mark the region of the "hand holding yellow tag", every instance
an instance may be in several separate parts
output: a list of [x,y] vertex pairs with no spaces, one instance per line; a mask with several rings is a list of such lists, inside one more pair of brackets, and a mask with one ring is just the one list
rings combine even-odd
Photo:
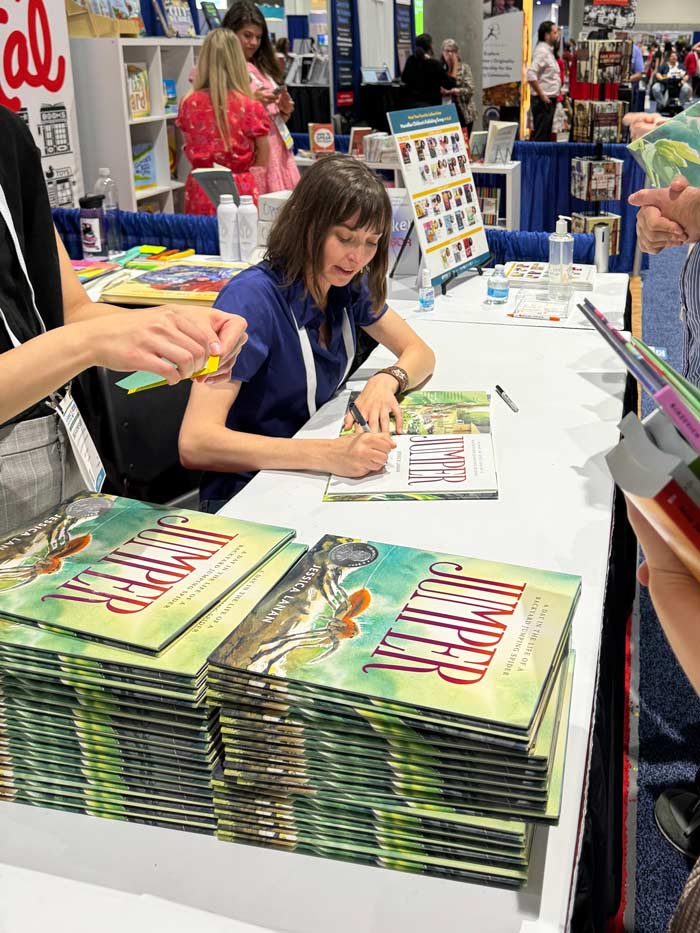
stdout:
[[[131,394],[169,384],[166,380],[156,374],[144,371],[138,371],[120,380],[116,385],[126,390],[128,394]],[[210,356],[204,368],[194,373],[193,372],[192,379],[202,376],[210,375],[218,370],[220,361],[220,356]]]

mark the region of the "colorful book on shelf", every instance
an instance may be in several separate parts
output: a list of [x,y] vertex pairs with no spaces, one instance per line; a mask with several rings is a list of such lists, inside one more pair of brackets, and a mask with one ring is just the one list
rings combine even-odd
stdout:
[[335,137],[332,123],[308,123],[308,130],[310,149],[314,155],[333,152],[335,151]]
[[[511,287],[524,288],[540,288],[548,284],[548,272],[549,266],[548,262],[528,261],[511,261],[505,264],[505,274]],[[595,266],[591,265],[573,264],[570,278],[575,290],[592,290],[595,283]]]
[[130,119],[140,119],[151,115],[151,106],[148,67],[145,62],[129,62],[124,65],[126,78],[127,101]]
[[470,137],[469,142],[470,162],[483,162],[488,134],[488,131],[473,131]]
[[[330,475],[323,501],[354,500],[413,500],[485,498],[498,498],[498,488],[491,431],[490,394],[482,390],[459,392],[418,391],[409,393],[400,400],[403,422],[402,433],[392,435],[397,447],[391,451],[387,465],[383,470],[358,479]],[[355,402],[356,393],[351,396],[350,402]]]
[[213,304],[220,292],[233,276],[247,267],[248,263],[210,260],[183,260],[173,263],[165,263],[127,281],[120,282],[112,288],[105,289],[100,296],[101,301],[119,304],[159,305],[167,302],[205,304]]
[[476,188],[484,224],[492,226],[497,226],[499,222],[501,194],[501,189],[497,186],[481,186]]
[[202,0],[200,7],[206,22],[210,30],[220,27],[222,22],[216,3],[211,0]]
[[583,303],[578,305],[579,309],[623,361],[628,369],[656,404],[668,417],[694,451],[700,451],[700,390],[674,370],[638,338],[629,338],[616,329],[587,298]]
[[176,114],[178,111],[178,104],[177,87],[175,79],[163,78],[163,85],[164,111],[167,114]]
[[698,136],[700,125],[700,101],[683,110],[670,120],[654,128],[651,132],[629,144],[628,149],[647,174],[652,184],[658,187],[667,187],[677,174],[683,175],[691,186],[700,187],[700,148],[698,144]]
[[132,151],[132,166],[134,186],[136,190],[140,190],[156,186],[157,182],[155,150],[153,143],[149,142],[138,143],[133,141],[131,145]]
[[140,5],[129,0],[109,0],[108,5],[111,6],[111,15],[116,19],[133,23],[138,27],[138,35],[142,36],[146,34],[144,23],[140,11]]
[[196,37],[197,33],[188,0],[152,0],[153,4],[161,9],[163,17],[167,25],[169,35],[180,38]]
[[60,504],[27,526],[9,533],[0,540],[0,615],[40,624],[116,646],[132,648],[153,654],[161,651],[201,615],[295,534],[289,530],[168,507],[158,507],[122,498],[98,494],[84,494]]
[[370,135],[373,131],[372,127],[352,126],[350,133],[349,154],[357,156],[364,156],[364,140],[366,136]]

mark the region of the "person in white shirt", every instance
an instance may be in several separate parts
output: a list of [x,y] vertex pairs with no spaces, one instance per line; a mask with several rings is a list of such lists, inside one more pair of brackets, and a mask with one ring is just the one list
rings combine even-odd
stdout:
[[552,125],[557,98],[561,89],[560,69],[552,50],[559,44],[559,27],[553,22],[548,20],[541,23],[538,30],[538,43],[534,51],[531,64],[527,72],[527,79],[531,89],[531,109],[534,127],[532,141],[550,141]]

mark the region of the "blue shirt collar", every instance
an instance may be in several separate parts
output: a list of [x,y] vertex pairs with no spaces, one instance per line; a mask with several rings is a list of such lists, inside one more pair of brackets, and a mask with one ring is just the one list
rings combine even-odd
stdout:
[[[303,328],[312,325],[318,326],[324,315],[307,289],[303,280],[295,280],[290,286],[283,286],[284,279],[283,272],[265,261],[260,264],[265,270],[279,285],[283,296],[290,308],[298,325]],[[327,311],[331,322],[342,314],[343,309],[347,307],[351,300],[351,285],[340,287],[331,286],[328,295]]]

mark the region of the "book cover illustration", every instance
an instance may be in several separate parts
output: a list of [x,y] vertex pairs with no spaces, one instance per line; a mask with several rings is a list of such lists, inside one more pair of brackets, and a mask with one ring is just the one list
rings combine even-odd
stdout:
[[669,121],[658,126],[645,136],[630,143],[628,149],[647,174],[652,184],[657,187],[667,187],[678,173],[683,175],[691,186],[700,187],[700,149],[698,145],[700,134],[700,101],[679,113]]
[[125,68],[127,92],[127,101],[130,119],[140,119],[151,115],[150,84],[149,85],[148,67],[145,62],[133,63],[125,63]]
[[132,156],[132,167],[134,187],[138,190],[156,186],[157,180],[157,171],[154,145],[149,142],[138,143],[134,142],[131,144]]
[[163,78],[163,85],[164,111],[167,114],[176,114],[178,111],[178,103],[177,88],[175,79]]
[[188,301],[200,304],[213,304],[220,292],[230,279],[240,271],[247,267],[248,263],[218,261],[192,260],[182,260],[172,264],[165,264],[160,268],[147,271],[129,280],[107,288],[101,295],[101,300],[118,304],[125,301],[142,304],[160,304],[170,301],[182,303]]
[[200,7],[205,18],[206,23],[210,30],[220,27],[222,23],[221,18],[216,3],[211,0],[202,0]]
[[[499,723],[510,729],[527,732],[537,716],[579,596],[580,577],[331,535],[323,537],[251,616],[211,656],[213,667],[283,679],[319,690],[343,691],[358,697],[375,698],[402,706],[448,713],[463,721]],[[449,611],[453,621],[446,632],[443,612]]]
[[27,528],[18,530],[0,541],[0,614],[50,626],[108,643],[136,648],[151,653],[162,650],[214,603],[251,573],[264,559],[294,536],[290,530],[209,516],[203,513],[157,507],[105,495],[82,495],[60,505]]
[[[103,0],[103,5],[107,7],[111,7],[111,14],[115,19],[132,22],[138,27],[138,35],[144,36],[146,32],[138,0]],[[111,15],[108,11],[107,15]],[[94,10],[92,12],[99,12]]]
[[[387,465],[384,470],[359,479],[330,476],[323,501],[354,499],[362,501],[381,500],[425,500],[447,498],[497,498],[498,492],[491,428],[489,392],[481,390],[460,392],[418,391],[407,394],[400,402],[403,416],[402,434],[392,435],[397,447],[391,451]],[[357,398],[357,393],[350,397],[351,402]]]
[[196,30],[188,0],[153,0],[154,4],[160,5],[171,36],[182,38],[188,38],[198,36]]

